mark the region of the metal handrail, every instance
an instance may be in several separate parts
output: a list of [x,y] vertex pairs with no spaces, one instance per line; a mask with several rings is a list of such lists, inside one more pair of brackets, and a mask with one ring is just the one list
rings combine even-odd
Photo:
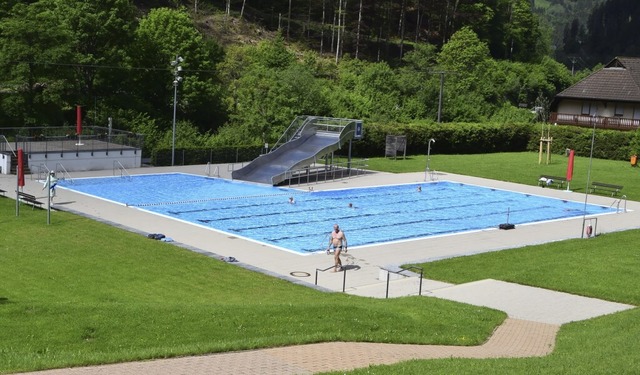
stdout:
[[[209,177],[211,177],[211,164],[209,161],[205,169],[205,174]],[[216,177],[220,177],[219,168],[219,166],[215,166],[213,173],[213,176]]]
[[61,170],[63,173],[63,179],[66,180],[67,180],[66,176],[68,176],[68,180],[72,182],[70,183],[75,183],[75,182],[64,166],[60,163],[57,163],[55,169],[56,171]]
[[0,139],[3,139],[4,141],[8,146],[10,151],[12,152],[13,156],[16,156],[15,150],[11,147],[11,145],[8,141],[6,137],[4,135],[0,135]]
[[295,138],[296,134],[298,134],[305,125],[307,121],[311,121],[315,117],[303,116],[297,116],[290,124],[273,146],[272,145],[271,151],[275,150],[280,146],[286,143]]
[[31,171],[30,178],[32,181],[33,179],[33,171],[37,169],[37,176],[36,180],[38,181],[43,180],[47,177],[43,177],[43,170],[47,172],[44,176],[49,176],[47,175],[51,172],[50,171],[46,165],[46,164],[42,163],[38,165],[34,167],[35,166],[29,166],[29,170]]
[[[323,269],[316,268],[315,275],[315,284],[317,287],[318,283],[318,272],[325,272],[330,269],[334,268],[336,266],[333,266]],[[343,279],[342,292],[344,293],[346,289],[346,279],[347,269],[343,267],[342,266],[341,270],[343,273]]]
[[[627,199],[626,195],[622,195],[619,199],[614,200],[614,201],[610,206],[611,209],[614,206],[612,205],[616,205],[616,213],[619,213],[620,209],[620,203],[621,205],[623,198],[624,200],[624,211],[622,212],[626,213],[627,211],[626,205],[627,203]],[[616,204],[617,202],[617,206]]]
[[125,168],[118,160],[114,160],[113,165],[113,174],[115,177],[116,173],[116,168],[120,173],[120,177],[132,178],[131,177],[131,176]]
[[[205,174],[209,177],[211,177],[211,162],[208,162],[205,168]],[[213,176],[216,177],[220,177],[219,168],[219,166],[215,166],[213,173]]]
[[422,293],[421,294],[422,290],[423,272],[423,268],[416,266],[410,266],[408,267],[399,271],[395,271],[387,270],[386,291],[385,298],[388,298],[389,293],[390,277],[390,273],[393,273],[404,276],[406,275],[402,275],[402,272],[410,270],[418,270],[420,271],[419,282],[419,293],[418,293],[421,297]]
[[[285,172],[285,180],[288,180],[288,186],[303,184],[301,183],[302,178],[306,178],[306,183],[310,185],[312,176],[316,177],[315,182],[316,184],[320,182],[319,176],[325,176],[324,180],[325,182],[329,180],[328,176],[331,175],[331,181],[335,181],[338,178],[345,178],[345,172],[347,179],[365,173],[365,168],[367,165],[368,159],[364,159],[357,161],[333,163],[328,165],[322,165],[312,166],[290,170]],[[317,159],[316,161],[312,165],[317,164]],[[297,183],[293,182],[297,179]]]

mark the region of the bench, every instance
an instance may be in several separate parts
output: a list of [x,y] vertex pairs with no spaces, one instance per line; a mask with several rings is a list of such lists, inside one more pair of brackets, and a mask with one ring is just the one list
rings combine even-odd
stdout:
[[[555,184],[558,189],[563,188],[565,181],[566,183],[566,178],[564,177],[545,175],[540,175],[539,179],[538,180],[538,185],[543,187],[553,185]],[[546,180],[550,180],[549,179],[553,181],[551,184],[547,184]]]
[[37,204],[37,206],[42,207],[43,203],[37,200],[37,198],[33,195],[22,192],[18,192],[19,199],[25,203],[31,204],[33,209]]
[[593,182],[591,185],[590,192],[597,192],[599,191],[604,192],[611,193],[611,196],[614,196],[618,194],[623,187],[624,186],[617,185],[598,182]]
[[4,197],[6,192],[6,191],[2,189],[0,189],[0,195],[1,193]]

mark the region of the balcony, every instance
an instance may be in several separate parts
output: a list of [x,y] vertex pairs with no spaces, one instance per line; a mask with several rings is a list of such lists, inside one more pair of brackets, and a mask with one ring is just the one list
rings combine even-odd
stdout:
[[570,125],[586,127],[594,127],[601,129],[625,130],[628,131],[637,130],[640,126],[640,119],[636,119],[617,117],[608,117],[572,114],[552,112],[550,115],[549,122],[565,125]]

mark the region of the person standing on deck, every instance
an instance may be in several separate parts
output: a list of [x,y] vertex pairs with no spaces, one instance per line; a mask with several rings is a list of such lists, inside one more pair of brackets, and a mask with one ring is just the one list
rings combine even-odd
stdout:
[[328,255],[332,246],[334,250],[334,272],[341,271],[342,269],[342,264],[340,259],[340,255],[342,251],[347,252],[347,241],[346,236],[342,230],[340,229],[338,224],[334,224],[334,229],[330,235],[329,248],[326,250]]

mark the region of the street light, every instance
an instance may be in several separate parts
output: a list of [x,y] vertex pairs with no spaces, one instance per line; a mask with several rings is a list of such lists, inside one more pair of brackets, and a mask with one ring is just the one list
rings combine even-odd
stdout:
[[181,63],[185,60],[181,57],[176,55],[176,59],[171,62],[171,66],[173,67],[174,77],[173,83],[174,89],[173,112],[173,121],[172,144],[172,154],[171,165],[174,166],[175,162],[175,151],[176,129],[176,119],[177,97],[177,90],[178,84],[182,81],[182,77],[180,75],[182,68]]
[[428,149],[427,162],[425,172],[425,182],[427,179],[427,173],[430,172],[430,166],[429,168],[430,160],[430,156],[431,144],[434,143],[435,143],[435,139],[431,138],[428,143]]

